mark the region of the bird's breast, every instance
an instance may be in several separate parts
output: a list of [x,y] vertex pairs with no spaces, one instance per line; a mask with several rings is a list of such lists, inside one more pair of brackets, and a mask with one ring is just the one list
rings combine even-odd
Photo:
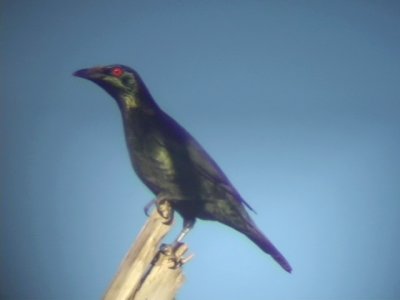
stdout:
[[125,128],[126,138],[131,159],[134,169],[142,181],[156,194],[161,192],[177,200],[184,199],[199,199],[205,196],[205,185],[198,171],[188,150],[187,140],[182,132],[177,131],[178,127],[173,128],[169,123],[163,124],[158,120],[151,118],[142,118],[138,115],[135,119],[131,119],[125,122]]

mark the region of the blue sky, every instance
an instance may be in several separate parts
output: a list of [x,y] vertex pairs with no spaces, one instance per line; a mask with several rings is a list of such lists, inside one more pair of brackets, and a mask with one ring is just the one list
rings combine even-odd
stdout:
[[[247,239],[231,229],[213,222],[199,221],[186,240],[196,257],[184,267],[187,281],[179,294],[179,299],[394,299],[400,298],[399,260],[400,196],[400,103],[400,5],[394,1],[147,1],[5,1],[1,3],[0,36],[1,58],[0,79],[1,180],[0,209],[0,294],[1,299],[97,299],[101,297],[146,218],[142,208],[153,196],[135,175],[130,165],[117,106],[109,96],[93,84],[72,76],[75,69],[118,62],[133,67],[140,73],[159,105],[192,133],[216,160],[243,196],[257,210],[254,220],[293,265],[293,274],[289,275]],[[181,227],[181,220],[177,217],[175,230],[167,239],[172,240]]]

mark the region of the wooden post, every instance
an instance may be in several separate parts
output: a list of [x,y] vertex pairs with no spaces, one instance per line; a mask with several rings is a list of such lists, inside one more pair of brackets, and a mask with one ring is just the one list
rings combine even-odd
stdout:
[[181,266],[188,261],[191,257],[185,259],[183,256],[186,252],[188,248],[185,244],[181,244],[174,250],[167,246],[163,251],[160,251],[160,246],[163,239],[171,228],[171,224],[164,224],[165,220],[155,209],[139,234],[135,242],[122,262],[118,271],[111,284],[105,294],[103,300],[170,300],[174,299],[177,292],[184,282],[184,277]]

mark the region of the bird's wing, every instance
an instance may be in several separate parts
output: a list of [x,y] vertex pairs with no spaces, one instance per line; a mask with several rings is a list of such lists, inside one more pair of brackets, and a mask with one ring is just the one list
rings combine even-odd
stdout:
[[190,158],[199,172],[206,178],[210,181],[218,183],[225,191],[233,196],[239,203],[243,204],[252,211],[256,213],[254,209],[243,199],[220,168],[216,163],[210,156],[201,146],[197,141],[192,138],[190,138],[187,145]]
[[226,176],[216,163],[195,139],[179,124],[172,118],[168,114],[162,113],[159,119],[160,123],[160,128],[165,132],[158,137],[165,136],[169,136],[169,141],[162,139],[158,142],[168,149],[167,143],[173,143],[175,150],[180,149],[180,152],[188,155],[199,173],[200,174],[209,181],[217,184],[234,198],[240,205],[244,205],[253,212],[256,213],[254,209],[243,199],[230,182]]

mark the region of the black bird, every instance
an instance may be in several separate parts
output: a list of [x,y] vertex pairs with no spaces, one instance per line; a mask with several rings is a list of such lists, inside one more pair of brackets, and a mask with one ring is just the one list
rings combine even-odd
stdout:
[[193,226],[197,217],[201,219],[218,221],[244,234],[256,244],[265,252],[273,257],[287,272],[291,272],[292,268],[286,259],[257,227],[247,212],[245,207],[252,209],[244,200],[233,186],[220,168],[195,139],[180,125],[160,108],[155,101],[137,72],[129,67],[120,64],[79,70],[74,75],[92,81],[101,87],[115,99],[121,111],[127,143],[133,167],[139,177],[157,197],[154,201],[157,205],[162,201],[168,201],[172,208],[180,214],[184,221],[183,230],[176,241],[180,241]]

